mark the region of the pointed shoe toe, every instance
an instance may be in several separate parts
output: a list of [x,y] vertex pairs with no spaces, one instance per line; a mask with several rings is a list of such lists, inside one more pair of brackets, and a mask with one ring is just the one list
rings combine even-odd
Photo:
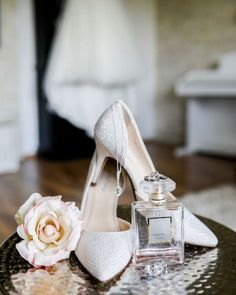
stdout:
[[214,233],[199,219],[185,207],[184,209],[185,221],[184,225],[185,237],[185,243],[201,246],[210,247],[216,247],[218,243],[218,240]]
[[131,258],[132,253],[131,230],[131,224],[129,230],[114,232],[92,232],[84,231],[79,242],[75,251],[76,256],[89,273],[94,277],[100,281],[107,281],[111,279],[125,268],[129,262]]

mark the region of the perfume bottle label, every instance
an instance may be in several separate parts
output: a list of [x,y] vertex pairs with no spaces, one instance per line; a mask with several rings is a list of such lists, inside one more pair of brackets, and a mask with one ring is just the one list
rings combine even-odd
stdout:
[[152,218],[148,218],[149,239],[149,244],[165,243],[171,242],[172,236],[172,217],[154,217]]

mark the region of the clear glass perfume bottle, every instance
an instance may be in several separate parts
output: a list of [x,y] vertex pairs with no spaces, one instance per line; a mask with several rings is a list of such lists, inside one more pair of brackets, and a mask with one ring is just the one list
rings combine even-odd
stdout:
[[183,206],[169,193],[175,189],[176,185],[174,181],[160,174],[156,171],[149,176],[145,177],[144,181],[140,182],[141,189],[150,196],[148,201],[137,201],[132,203],[132,221],[134,233],[134,239],[133,260],[135,264],[146,263],[153,263],[156,261],[165,261],[167,265],[171,265],[183,263],[184,257],[184,213]]

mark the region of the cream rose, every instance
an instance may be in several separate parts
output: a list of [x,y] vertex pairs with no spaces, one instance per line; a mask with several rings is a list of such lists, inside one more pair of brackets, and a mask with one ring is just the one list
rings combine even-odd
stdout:
[[39,193],[34,193],[29,198],[19,209],[15,216],[15,218],[18,224],[17,231],[18,235],[24,240],[16,245],[17,250],[23,258],[36,267],[53,265],[58,261],[64,259],[69,258],[70,252],[75,249],[80,237],[83,222],[81,218],[81,214],[79,210],[73,202],[64,202],[61,200],[61,196],[49,197],[42,197]]

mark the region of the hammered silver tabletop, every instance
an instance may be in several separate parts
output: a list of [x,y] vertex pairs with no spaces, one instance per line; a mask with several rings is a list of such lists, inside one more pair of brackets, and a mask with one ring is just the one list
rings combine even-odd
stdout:
[[[15,244],[21,239],[15,234],[9,237],[2,245],[0,251],[0,294],[19,294],[24,295],[41,294],[45,295],[50,294],[57,295],[68,294],[68,295],[85,294],[178,294],[236,294],[236,233],[225,227],[208,219],[201,218],[212,230],[217,236],[219,240],[219,244],[216,249],[186,245],[185,258],[184,265],[173,267],[165,268],[160,275],[151,277],[146,276],[131,263],[123,272],[111,281],[104,283],[99,282],[90,276],[78,261],[73,252],[69,260],[60,262],[53,267],[45,269],[35,269],[22,259],[15,249]],[[119,211],[119,215],[128,219],[130,218],[130,211],[128,207],[122,207]]]

